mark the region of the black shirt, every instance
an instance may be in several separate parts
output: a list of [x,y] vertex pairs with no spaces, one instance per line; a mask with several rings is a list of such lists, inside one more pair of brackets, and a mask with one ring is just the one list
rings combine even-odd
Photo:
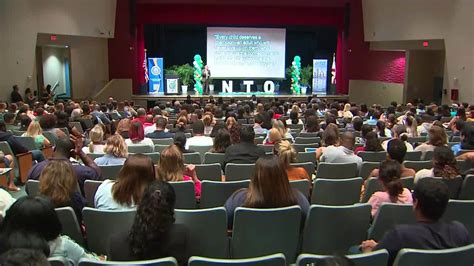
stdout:
[[16,103],[21,101],[22,103],[23,99],[20,93],[16,91],[12,91],[11,94],[11,101],[12,103]]
[[435,223],[424,223],[420,222],[412,225],[399,225],[387,233],[385,235],[375,248],[375,250],[386,249],[389,253],[389,265],[392,265],[399,250],[403,248],[408,248],[432,250],[452,248],[459,247],[471,244],[471,241],[469,233],[463,224],[456,221],[452,222],[444,222],[440,221]]
[[259,157],[265,155],[265,151],[260,147],[250,142],[240,142],[240,143],[232,145],[227,148],[225,152],[225,156],[224,165],[228,163],[245,164],[251,164],[256,162]]

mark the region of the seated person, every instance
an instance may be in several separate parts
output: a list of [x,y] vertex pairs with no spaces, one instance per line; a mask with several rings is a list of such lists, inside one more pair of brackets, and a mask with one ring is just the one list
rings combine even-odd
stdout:
[[112,236],[109,243],[110,251],[110,259],[116,261],[148,260],[161,258],[170,256],[176,258],[180,265],[187,265],[188,258],[187,253],[187,229],[183,225],[174,223],[174,208],[176,197],[174,190],[169,183],[157,181],[154,181],[144,190],[143,195],[138,205],[135,220],[130,230]]
[[457,162],[452,151],[446,146],[439,146],[441,147],[436,147],[433,153],[433,160],[432,158],[433,166],[431,169],[422,169],[418,171],[415,175],[415,183],[421,179],[427,177],[433,177],[447,179],[451,179],[461,175],[461,174],[457,165]]
[[335,146],[327,147],[323,154],[321,158],[321,162],[336,163],[356,163],[360,170],[362,163],[362,158],[354,154],[355,138],[354,134],[351,132],[344,132],[341,137],[341,146]]
[[282,136],[280,132],[275,128],[273,128],[269,130],[268,137],[264,140],[263,144],[266,145],[270,145],[272,146],[278,143],[282,140]]
[[217,132],[214,138],[214,142],[213,147],[210,151],[210,152],[215,153],[225,153],[226,148],[230,146],[231,144],[231,137],[228,130],[224,128],[220,128]]
[[230,146],[226,149],[225,154],[224,165],[228,163],[233,163],[248,164],[255,163],[259,157],[260,157],[266,154],[262,147],[258,147],[254,142],[255,135],[253,127],[249,126],[242,126],[240,130],[240,143],[234,144]]
[[361,250],[365,253],[375,250],[386,249],[389,253],[389,265],[392,265],[397,253],[403,248],[426,249],[446,249],[464,246],[472,243],[469,233],[463,224],[456,221],[450,222],[445,222],[440,220],[444,213],[447,207],[449,199],[448,188],[442,181],[430,178],[420,180],[415,186],[413,196],[413,210],[417,223],[409,225],[396,225],[394,229],[386,233],[378,243],[373,240],[368,240],[361,243]]
[[94,126],[89,133],[90,142],[87,146],[83,148],[83,152],[87,154],[87,153],[102,154],[104,153],[104,146],[105,148],[104,141],[104,131],[101,125],[97,124],[99,125]]
[[107,140],[104,150],[105,155],[94,160],[95,163],[100,166],[111,165],[123,165],[128,156],[128,152],[127,147],[123,138],[119,135],[111,135]]
[[284,140],[279,143],[275,144],[274,148],[274,152],[280,159],[285,169],[288,176],[289,180],[308,180],[312,184],[312,178],[308,174],[304,167],[300,167],[292,166],[291,163],[297,163],[297,152],[288,140]]
[[187,140],[186,136],[184,132],[177,132],[174,134],[173,141],[174,145],[176,145],[181,152],[184,153],[192,153],[196,152],[194,150],[190,150],[185,148],[186,146]]
[[166,131],[167,119],[164,117],[157,117],[155,125],[156,125],[156,129],[151,133],[147,134],[146,135],[147,138],[156,139],[173,138],[173,134],[169,132]]
[[153,141],[149,138],[144,136],[144,130],[142,124],[138,119],[133,119],[135,120],[132,120],[129,132],[129,138],[125,140],[127,146],[141,145],[145,145],[149,146],[153,149],[154,149],[154,145]]
[[207,136],[204,135],[204,123],[200,120],[196,120],[192,125],[193,133],[193,137],[189,138],[186,143],[185,145],[185,149],[189,149],[189,146],[212,146],[213,144],[213,140],[211,137]]
[[26,132],[21,135],[24,136],[30,137],[34,139],[35,145],[38,150],[50,145],[50,143],[48,139],[43,135],[42,129],[40,125],[37,121],[32,121],[29,125]]
[[[387,148],[387,158],[393,160],[397,161],[401,166],[401,177],[414,177],[416,173],[416,171],[411,168],[406,168],[403,164],[407,149],[405,143],[400,139],[393,139],[388,143]],[[379,169],[377,168],[370,173],[369,177],[378,177],[379,175]],[[365,178],[367,177],[362,177]]]

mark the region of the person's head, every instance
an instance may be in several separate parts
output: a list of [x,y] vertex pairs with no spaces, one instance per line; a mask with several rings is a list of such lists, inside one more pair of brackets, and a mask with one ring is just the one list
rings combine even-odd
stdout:
[[336,125],[334,124],[329,124],[325,129],[322,135],[322,141],[324,146],[337,145],[339,141],[339,131]]
[[144,135],[144,131],[142,123],[138,120],[132,120],[130,127],[129,133],[129,137],[132,142],[138,142],[142,141],[145,137]]
[[470,125],[465,125],[462,130],[461,133],[461,148],[463,149],[470,150],[474,149],[474,126]]
[[77,179],[74,170],[69,162],[65,160],[50,160],[41,173],[40,177],[39,192],[40,194],[50,198],[55,207],[61,207],[69,205],[71,200],[71,195],[75,192],[78,187]]
[[20,198],[14,203],[11,206],[7,211],[2,223],[0,230],[1,235],[7,236],[15,232],[21,231],[28,234],[37,235],[47,241],[55,240],[60,234],[62,230],[62,226],[54,209],[54,206],[48,198],[25,196]]
[[263,122],[263,118],[261,114],[256,114],[254,118],[254,122],[257,124],[261,125]]
[[12,86],[13,91],[18,92],[19,90],[18,84],[17,86],[16,84]]
[[447,136],[445,131],[442,127],[435,125],[431,126],[431,127],[428,132],[428,143],[434,146],[443,146],[447,144]]
[[184,158],[183,154],[179,148],[175,145],[170,145],[161,152],[157,172],[158,179],[164,181],[183,181],[183,174],[185,166],[184,165]]
[[117,180],[112,188],[112,194],[115,201],[122,205],[129,206],[139,204],[144,190],[151,182],[155,180],[155,172],[153,163],[149,156],[141,154],[130,154],[117,176]]
[[391,198],[392,202],[396,202],[399,194],[403,193],[403,185],[400,179],[401,177],[401,167],[400,163],[394,160],[386,160],[381,162],[379,168],[379,180],[382,182],[385,189],[389,194]]
[[378,120],[376,124],[377,131],[378,131],[380,136],[382,137],[386,137],[385,130],[386,126],[385,122],[384,122],[380,120]]
[[401,124],[396,124],[392,129],[393,134],[393,138],[397,138],[400,139],[405,142],[408,139],[407,130],[406,126]]
[[248,142],[252,143],[254,142],[255,134],[253,127],[249,126],[242,126],[240,129],[240,142]]
[[29,125],[26,132],[26,135],[31,137],[35,137],[42,134],[42,129],[40,125],[37,121],[32,121]]
[[286,134],[286,129],[285,125],[282,120],[274,120],[272,128],[277,129],[280,133],[281,137],[284,138]]
[[40,117],[39,122],[42,128],[45,130],[54,128],[56,126],[57,120],[56,116],[53,114],[45,114]]
[[117,126],[116,133],[119,134],[120,134],[124,132],[128,132],[130,130],[131,124],[131,120],[127,118],[120,120]]
[[319,132],[320,130],[319,120],[317,116],[316,115],[312,115],[307,117],[305,122],[306,124],[305,126],[306,132]]
[[298,113],[297,111],[291,111],[290,114],[291,123],[294,124],[298,124],[299,120]]
[[[32,248],[11,248],[1,254],[0,259],[0,265],[5,266],[16,266],[20,265],[37,266],[49,266],[50,264],[47,259],[47,257],[44,253],[44,251]],[[40,242],[44,246],[49,249],[48,245],[43,239],[36,237],[33,241]],[[31,241],[34,236],[25,236],[23,242],[23,243],[27,243],[27,241]],[[48,249],[48,255],[49,251]]]
[[232,116],[228,116],[230,117],[227,117],[226,122],[225,120],[227,128],[230,128],[236,125],[237,123],[236,119]]
[[146,110],[143,108],[138,108],[137,111],[137,117],[144,117],[146,114]]
[[20,130],[22,130],[27,129],[32,121],[30,117],[27,115],[24,114],[20,116]]
[[247,195],[243,207],[262,208],[273,208],[290,206],[296,204],[296,198],[292,189],[289,183],[287,174],[279,158],[273,155],[264,155],[257,160],[255,167],[255,171],[251,179]]
[[204,135],[204,123],[200,120],[196,120],[192,125],[193,135],[198,136]]
[[373,132],[370,132],[366,134],[365,141],[365,151],[370,151],[374,152],[379,151],[383,151],[383,148],[380,143],[377,133]]
[[355,131],[361,131],[362,129],[363,123],[363,119],[361,117],[357,116],[356,116],[354,117],[353,117],[352,121],[353,127]]
[[226,129],[222,128],[217,131],[217,132],[214,139],[213,150],[213,152],[221,153],[225,152],[225,149],[231,145],[231,137],[229,131]]
[[341,145],[348,149],[352,150],[354,149],[355,141],[355,137],[353,132],[346,131],[348,132],[344,132],[341,136]]
[[269,131],[268,136],[268,141],[273,144],[278,142],[282,140],[282,136],[279,130],[275,128],[271,128]]
[[185,147],[187,140],[186,136],[184,132],[178,132],[180,131],[176,132],[173,138],[173,142],[181,152],[183,152],[185,151]]
[[212,113],[208,112],[210,113],[205,113],[205,115],[204,115],[202,120],[205,127],[209,127],[212,126],[214,118],[212,114]]
[[423,178],[418,181],[415,185],[413,195],[413,206],[415,214],[417,220],[427,220],[433,222],[438,221],[443,215],[447,207],[449,199],[449,194],[447,185],[442,181],[438,179],[430,178]]
[[453,178],[461,174],[458,169],[456,159],[453,153],[449,147],[445,146],[436,146],[433,152],[433,172],[435,177],[440,177],[448,179]]
[[140,260],[143,260],[166,256],[163,243],[169,235],[169,231],[174,221],[174,208],[176,200],[175,190],[168,182],[154,181],[144,190],[142,198],[138,206],[134,222],[129,233],[128,238],[131,248],[134,257]]
[[107,139],[106,144],[104,148],[104,153],[119,158],[127,158],[128,156],[128,151],[127,146],[122,136],[116,134],[111,136]]
[[403,163],[407,150],[407,148],[403,140],[397,139],[392,139],[388,142],[387,147],[387,151],[389,158],[398,162],[401,164]]
[[280,160],[285,168],[291,167],[290,166],[290,164],[293,163],[297,162],[297,152],[295,148],[293,147],[289,141],[284,140],[280,142],[275,144],[274,149],[274,153],[279,156]]
[[155,122],[156,126],[156,129],[159,130],[164,130],[166,128],[167,122],[168,122],[166,118],[162,116],[158,116],[160,117],[157,117]]

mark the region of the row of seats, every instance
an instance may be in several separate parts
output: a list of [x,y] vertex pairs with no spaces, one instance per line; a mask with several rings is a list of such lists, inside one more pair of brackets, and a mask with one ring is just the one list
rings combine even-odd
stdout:
[[[381,206],[379,214],[370,226],[370,216],[371,206],[367,204],[361,204],[345,206],[332,206],[312,205],[308,215],[305,220],[298,206],[269,209],[257,209],[238,207],[234,215],[232,238],[227,235],[227,217],[226,210],[221,207],[198,210],[175,210],[176,223],[183,224],[189,229],[189,255],[216,258],[251,258],[280,252],[284,254],[289,263],[294,263],[299,253],[308,253],[325,255],[338,254],[347,254],[349,248],[360,243],[366,239],[380,240],[383,234],[398,224],[414,224],[415,220],[411,205],[392,204],[388,203]],[[63,234],[68,235],[79,243],[83,243],[89,250],[98,254],[107,254],[110,235],[130,229],[135,215],[135,210],[123,211],[115,211],[99,210],[86,207],[83,211],[83,217],[86,228],[87,240],[83,239],[74,211],[69,207],[56,209],[63,226]],[[447,210],[442,219],[446,221],[456,220],[464,224],[472,236],[474,236],[474,218],[471,213],[474,209],[474,201],[450,200]],[[351,221],[349,227],[346,221]]]

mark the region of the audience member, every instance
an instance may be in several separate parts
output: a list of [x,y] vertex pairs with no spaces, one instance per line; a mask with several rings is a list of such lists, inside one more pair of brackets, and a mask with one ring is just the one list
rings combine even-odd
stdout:
[[104,156],[95,159],[94,161],[97,165],[101,166],[112,165],[123,165],[128,156],[128,152],[127,147],[123,138],[119,135],[113,135],[108,138],[103,151],[105,153]]
[[[414,177],[416,173],[416,171],[411,168],[409,168],[405,167],[403,163],[406,153],[406,146],[402,140],[398,139],[394,139],[388,143],[387,152],[387,159],[394,160],[398,162],[400,164],[401,168],[401,177]],[[379,169],[377,168],[370,173],[369,177],[378,177],[379,175]],[[367,177],[362,177],[365,178]]]
[[225,154],[224,165],[228,163],[247,164],[251,164],[256,162],[259,157],[263,156],[265,153],[264,149],[254,144],[255,133],[253,127],[249,126],[242,126],[240,132],[240,141],[238,144],[234,144],[230,146],[225,150]]
[[116,133],[117,134],[121,135],[124,139],[128,139],[129,137],[129,133],[131,125],[131,120],[127,118],[120,120],[117,126]]
[[341,137],[341,146],[331,146],[326,148],[321,158],[321,162],[336,163],[356,163],[360,170],[362,163],[362,158],[355,155],[353,151],[355,143],[355,138],[353,132],[344,132]]
[[199,120],[192,124],[193,136],[186,141],[185,145],[185,149],[189,149],[189,146],[213,146],[213,139],[210,137],[204,135],[204,126],[203,122]]
[[136,119],[131,121],[131,123],[129,133],[129,138],[125,139],[125,142],[127,146],[144,146],[142,145],[149,146],[152,150],[154,149],[154,145],[153,141],[149,138],[144,136],[144,130],[142,124],[139,119]]
[[104,146],[105,148],[104,141],[104,133],[103,128],[99,125],[95,125],[89,133],[90,142],[87,146],[83,148],[83,152],[87,154],[87,153],[102,154],[104,153]]
[[427,177],[433,177],[447,179],[452,179],[455,177],[460,176],[460,172],[457,166],[456,158],[451,150],[446,146],[439,146],[434,149],[433,158],[432,163],[433,161],[433,168],[429,169],[423,169],[418,171],[415,176],[415,183],[421,179]]
[[213,146],[210,152],[215,153],[225,153],[225,151],[231,144],[231,137],[228,131],[224,128],[218,130],[216,136],[215,134],[214,142]]
[[410,152],[414,150],[412,145],[411,144],[407,142],[408,138],[408,135],[406,129],[407,129],[406,126],[399,124],[398,124],[394,126],[392,130],[393,131],[392,138],[387,140],[382,143],[382,148],[383,146],[384,150],[387,150],[387,147],[388,143],[394,139],[398,139],[402,140],[405,144],[407,149],[407,152]]
[[436,148],[434,147],[446,146],[447,144],[447,136],[444,129],[442,127],[435,125],[433,125],[428,131],[428,141],[429,142],[423,143],[415,148],[415,151],[422,151],[424,155],[427,151],[432,151]]
[[279,157],[286,172],[289,180],[308,180],[311,185],[312,179],[308,174],[306,170],[302,167],[292,166],[291,164],[297,162],[297,152],[294,148],[289,141],[284,140],[274,145],[274,153]]
[[32,121],[29,125],[27,131],[21,135],[33,138],[35,143],[36,149],[40,150],[41,149],[50,145],[50,143],[48,139],[42,134],[42,129],[40,125],[37,121]]
[[156,119],[155,125],[156,129],[153,132],[146,135],[147,138],[156,139],[173,138],[173,134],[169,132],[165,131],[168,120],[164,117],[161,116]]

